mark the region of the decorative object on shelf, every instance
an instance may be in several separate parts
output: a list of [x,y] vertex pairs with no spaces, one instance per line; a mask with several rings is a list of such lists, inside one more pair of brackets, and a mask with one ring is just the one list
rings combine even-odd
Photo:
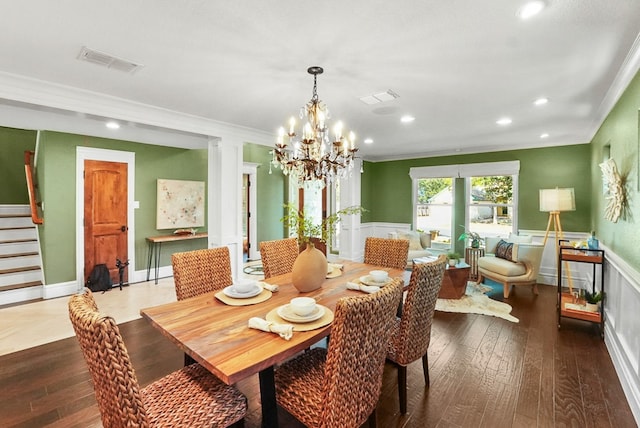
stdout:
[[592,250],[600,248],[599,247],[599,242],[595,235],[595,231],[592,231],[591,234],[592,235],[588,238],[587,243],[588,248]]
[[447,257],[449,260],[449,265],[453,267],[454,266],[458,264],[461,257],[461,256],[459,253],[455,252],[449,252],[447,253]]
[[340,210],[324,219],[320,224],[314,223],[312,218],[306,217],[303,211],[299,210],[294,204],[290,203],[284,205],[286,209],[286,215],[280,219],[288,228],[290,232],[295,231],[299,246],[307,245],[305,249],[297,256],[292,269],[292,283],[299,291],[304,292],[312,291],[320,287],[326,278],[328,265],[325,255],[314,246],[310,239],[315,238],[322,242],[326,242],[334,235],[342,215],[360,215],[367,210],[359,206],[353,206]]
[[[553,227],[556,253],[556,260],[557,262],[559,251],[559,239],[564,239],[560,219],[560,213],[566,211],[575,211],[575,199],[574,188],[557,188],[553,189],[539,189],[540,207],[540,211],[545,212],[549,212],[549,217],[545,235],[543,242],[543,246],[546,244],[550,231],[553,222]],[[569,287],[572,292],[573,286],[569,264],[565,263],[569,277]]]
[[624,179],[619,173],[614,160],[610,158],[599,165],[602,171],[603,180],[607,185],[607,194],[606,198],[607,202],[604,210],[605,218],[610,221],[616,223],[618,220],[624,213],[627,208],[627,200]]
[[[337,122],[334,128],[334,138],[332,142],[327,127],[327,122],[330,118],[329,109],[317,96],[317,75],[323,74],[323,67],[313,66],[306,71],[314,76],[314,86],[311,100],[300,110],[300,119],[306,118],[307,122],[298,135],[295,130],[296,122],[294,116],[290,119],[288,132],[282,127],[280,128],[271,163],[275,168],[280,167],[285,175],[290,176],[301,188],[306,181],[318,181],[322,186],[332,184],[336,179],[347,177],[353,170],[358,149],[355,145],[355,134],[351,131],[347,139],[343,134],[343,127],[342,122]],[[284,140],[286,136],[289,141],[288,145]]]
[[600,303],[601,301],[603,296],[601,292],[590,293],[588,290],[585,290],[586,309],[590,312],[598,312],[599,301]]
[[[462,241],[466,241],[468,239],[470,240],[470,244],[471,248],[479,248],[481,244],[482,244],[484,240],[483,239],[478,233],[465,231],[465,232],[460,235],[458,239],[458,240]],[[461,225],[461,227],[465,227],[463,226]]]

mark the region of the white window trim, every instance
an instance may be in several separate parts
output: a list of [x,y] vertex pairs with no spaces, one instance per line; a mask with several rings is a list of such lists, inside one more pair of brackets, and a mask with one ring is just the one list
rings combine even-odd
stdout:
[[[421,179],[436,178],[466,178],[467,186],[465,201],[465,227],[468,228],[469,206],[468,202],[469,198],[470,186],[467,178],[477,176],[488,176],[511,175],[513,179],[513,206],[514,212],[512,226],[512,232],[517,234],[518,228],[518,199],[519,177],[520,161],[504,161],[500,162],[493,162],[431,166],[410,168],[409,174],[412,179],[413,223],[414,229],[417,224],[417,180]],[[452,192],[455,194],[455,180],[453,180]]]

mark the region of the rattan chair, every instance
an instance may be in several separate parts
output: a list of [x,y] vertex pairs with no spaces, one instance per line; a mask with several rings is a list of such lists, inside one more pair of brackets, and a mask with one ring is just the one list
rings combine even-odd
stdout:
[[375,427],[375,410],[380,394],[386,349],[394,316],[402,295],[402,279],[397,279],[374,294],[358,297],[346,297],[339,300],[336,307],[328,350],[321,348],[313,348],[276,368],[275,379],[278,404],[307,427],[338,427],[342,428],[359,427],[369,418],[370,425]]
[[368,237],[365,241],[365,246],[364,263],[373,265],[399,269],[404,269],[407,264],[407,260],[409,248],[409,241],[404,239],[390,239],[384,238]]
[[427,263],[414,263],[413,269],[403,306],[401,318],[396,318],[392,328],[391,338],[389,342],[387,358],[396,364],[398,368],[398,386],[401,414],[407,413],[407,365],[422,358],[423,371],[425,386],[429,386],[428,357],[428,350],[434,311],[446,267],[447,259],[445,255],[440,255],[437,260]]
[[197,250],[172,254],[172,263],[177,300],[181,300],[200,295],[208,292],[220,290],[233,283],[229,250],[227,246],[214,248]]
[[247,409],[247,400],[236,388],[226,385],[198,364],[191,365],[157,380],[144,388],[140,388],[126,348],[114,319],[98,312],[90,291],[86,290],[81,294],[72,296],[69,302],[69,315],[89,370],[94,386],[96,400],[101,414],[102,423],[105,428],[138,427],[185,427],[208,426],[225,427],[237,423],[242,425]]
[[260,251],[264,274],[265,279],[275,276],[291,272],[295,261],[299,253],[298,243],[296,238],[289,238],[280,240],[264,241],[260,243]]

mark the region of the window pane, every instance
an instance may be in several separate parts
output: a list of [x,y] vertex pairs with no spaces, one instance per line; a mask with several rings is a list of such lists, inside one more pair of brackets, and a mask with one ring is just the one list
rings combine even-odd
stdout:
[[449,248],[451,240],[452,220],[453,190],[453,180],[450,178],[428,178],[428,179],[418,179],[418,190],[417,221],[416,228],[432,234],[432,247],[437,248]]
[[469,180],[471,181],[470,204],[468,209],[469,227],[470,231],[479,233],[482,237],[491,236],[506,236],[511,232],[513,227],[513,180],[512,176],[485,176],[481,177],[473,177]]

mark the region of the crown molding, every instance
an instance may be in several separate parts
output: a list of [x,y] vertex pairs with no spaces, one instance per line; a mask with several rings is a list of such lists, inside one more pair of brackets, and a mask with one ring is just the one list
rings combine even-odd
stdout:
[[[69,112],[77,113],[80,118],[84,115],[92,115],[98,118],[111,119],[136,125],[143,125],[162,132],[162,130],[175,131],[210,137],[233,136],[233,140],[269,145],[274,141],[274,135],[263,131],[170,110],[117,97],[8,73],[0,72],[0,98],[18,103],[22,109],[45,110],[52,114],[58,111],[70,117]],[[104,123],[96,121],[96,126],[104,127]],[[30,128],[37,129],[39,124],[33,123]],[[73,128],[62,131],[74,132]],[[114,138],[114,133],[109,133],[110,138]],[[105,134],[100,129],[97,134]]]

